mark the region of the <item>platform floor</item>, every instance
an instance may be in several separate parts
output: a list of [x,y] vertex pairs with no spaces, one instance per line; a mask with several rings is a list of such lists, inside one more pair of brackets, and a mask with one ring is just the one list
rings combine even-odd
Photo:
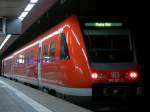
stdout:
[[81,107],[73,104],[66,101],[50,95],[38,90],[24,85],[20,83],[15,82],[2,77],[0,77],[0,112],[91,112],[91,111]]

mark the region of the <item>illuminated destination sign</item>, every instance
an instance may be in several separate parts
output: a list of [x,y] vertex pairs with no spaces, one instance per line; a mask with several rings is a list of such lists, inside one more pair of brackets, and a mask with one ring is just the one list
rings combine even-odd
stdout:
[[115,22],[90,22],[88,23],[84,23],[84,26],[87,27],[96,27],[103,28],[116,27],[122,27],[123,25],[123,23]]

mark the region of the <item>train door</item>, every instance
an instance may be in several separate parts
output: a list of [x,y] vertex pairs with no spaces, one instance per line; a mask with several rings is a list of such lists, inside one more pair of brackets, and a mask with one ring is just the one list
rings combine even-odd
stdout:
[[38,81],[38,85],[40,88],[41,82],[41,77],[42,79],[41,75],[42,77],[41,66],[42,54],[41,56],[42,50],[42,43],[41,39],[38,43],[38,70],[37,68],[38,72],[37,70],[38,74],[38,79],[37,77]]
[[48,85],[46,84],[57,84],[59,83],[58,79],[59,81],[59,75],[60,71],[59,73],[58,58],[58,35],[56,35],[43,42],[42,47],[43,45],[42,51],[43,49],[42,55],[43,53],[42,57],[43,55],[42,62],[42,84],[46,86]]
[[[71,61],[69,61],[70,59],[69,51],[68,47],[68,43],[67,39],[68,39],[65,34],[65,32],[61,32],[59,40],[60,44],[60,49],[59,54],[60,52],[59,57],[59,64],[61,73],[60,78],[61,79],[60,82],[63,86],[67,86],[67,85],[69,82],[70,84],[69,79],[73,77],[72,72],[73,70],[72,69],[73,67]],[[73,82],[75,81],[71,81],[71,83]]]

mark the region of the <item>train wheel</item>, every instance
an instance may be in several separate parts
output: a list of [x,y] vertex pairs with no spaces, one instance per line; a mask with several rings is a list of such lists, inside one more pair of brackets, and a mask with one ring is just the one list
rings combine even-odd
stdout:
[[56,96],[56,91],[53,89],[51,89],[47,92],[53,96]]
[[62,99],[66,99],[66,95],[62,94],[57,92],[56,95],[57,97]]
[[49,93],[49,90],[44,87],[42,89],[43,92],[48,93]]

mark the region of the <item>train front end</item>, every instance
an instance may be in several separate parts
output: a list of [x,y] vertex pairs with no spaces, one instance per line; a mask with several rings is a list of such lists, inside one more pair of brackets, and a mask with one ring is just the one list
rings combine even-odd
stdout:
[[84,37],[87,52],[90,65],[90,73],[92,81],[92,96],[93,100],[98,100],[103,97],[108,98],[117,98],[115,97],[124,98],[132,98],[141,94],[142,92],[141,81],[142,77],[140,69],[140,66],[138,65],[135,45],[134,40],[131,34],[131,32],[127,26],[125,26],[123,22],[109,21],[105,21],[107,20],[101,22],[97,21],[93,21],[91,22],[87,21],[82,23],[82,30]]

